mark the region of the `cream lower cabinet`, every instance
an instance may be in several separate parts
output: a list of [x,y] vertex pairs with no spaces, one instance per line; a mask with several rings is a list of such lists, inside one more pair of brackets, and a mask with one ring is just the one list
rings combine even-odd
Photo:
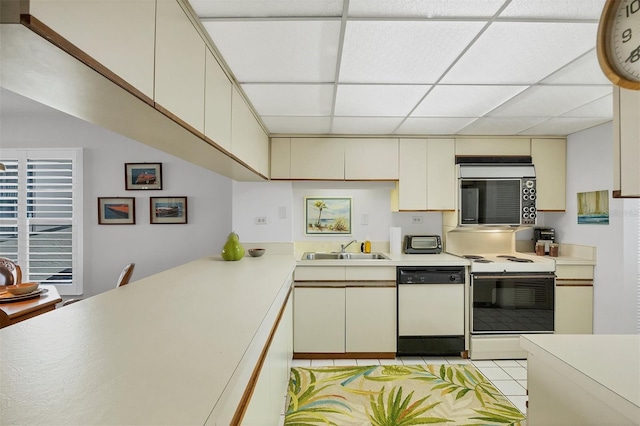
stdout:
[[295,287],[294,292],[294,352],[315,353],[343,353],[345,349],[345,286],[341,287]]
[[278,424],[282,409],[283,401],[283,396],[287,389],[290,376],[291,361],[293,356],[293,302],[290,296],[268,350],[257,382],[250,401],[242,421],[242,425],[274,425]]
[[329,266],[297,267],[295,274],[294,297],[294,353],[326,353],[331,354],[354,353],[396,353],[396,306],[395,267],[378,267],[356,266],[351,267]]
[[593,266],[589,265],[557,265],[556,270],[557,277],[556,280],[555,304],[556,308],[555,313],[555,334],[593,334]]
[[396,352],[396,287],[346,287],[346,352],[350,353],[375,352]]

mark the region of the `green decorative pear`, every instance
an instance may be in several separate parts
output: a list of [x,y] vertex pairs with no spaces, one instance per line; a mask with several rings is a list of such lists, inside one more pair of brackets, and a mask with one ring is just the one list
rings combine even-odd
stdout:
[[244,257],[245,251],[242,245],[240,244],[238,235],[234,232],[231,232],[228,237],[222,251],[222,259],[229,261],[236,261],[241,259]]

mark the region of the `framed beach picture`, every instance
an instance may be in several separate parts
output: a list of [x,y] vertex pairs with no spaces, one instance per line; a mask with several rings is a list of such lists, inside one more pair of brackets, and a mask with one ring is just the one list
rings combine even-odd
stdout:
[[126,190],[162,190],[162,163],[125,163],[125,186]]
[[596,191],[577,193],[577,199],[578,207],[577,211],[578,215],[578,224],[609,224],[609,190],[602,190],[600,191]]
[[305,234],[310,235],[326,235],[335,234],[350,235],[352,232],[352,198],[348,197],[304,197],[305,209]]
[[135,224],[135,198],[131,197],[98,197],[98,224],[105,225],[128,225]]
[[150,224],[187,224],[187,197],[150,197]]

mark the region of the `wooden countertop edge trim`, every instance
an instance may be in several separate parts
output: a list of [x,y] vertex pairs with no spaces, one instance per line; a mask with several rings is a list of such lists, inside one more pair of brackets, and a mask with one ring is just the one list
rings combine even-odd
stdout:
[[268,338],[258,360],[247,385],[234,414],[230,424],[233,426],[240,425],[248,407],[257,383],[269,349],[275,335],[276,331],[279,326],[288,302],[293,290],[293,286],[290,286],[283,304],[278,314],[278,316],[271,330]]

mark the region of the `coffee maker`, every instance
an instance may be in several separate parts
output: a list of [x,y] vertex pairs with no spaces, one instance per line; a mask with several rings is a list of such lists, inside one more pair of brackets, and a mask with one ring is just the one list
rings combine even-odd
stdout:
[[539,242],[544,243],[545,247],[545,254],[549,254],[549,245],[555,242],[555,232],[554,228],[541,227],[537,227],[533,229],[534,233],[534,245]]

